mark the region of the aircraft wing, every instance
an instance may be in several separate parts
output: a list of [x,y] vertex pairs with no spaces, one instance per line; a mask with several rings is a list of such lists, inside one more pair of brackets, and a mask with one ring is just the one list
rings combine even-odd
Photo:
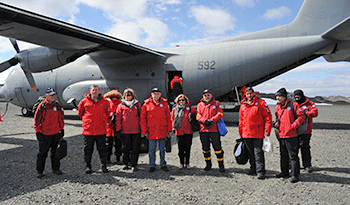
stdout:
[[335,40],[342,41],[350,40],[350,17],[348,17],[337,25],[325,32],[322,36],[323,38]]
[[77,26],[61,21],[11,6],[1,3],[0,4],[0,35],[6,37],[15,39],[43,46],[59,50],[68,50],[80,52],[84,54],[91,52],[102,50],[115,50],[117,58],[120,53],[123,57],[130,55],[140,55],[140,54],[148,56],[164,58],[166,56],[160,53],[150,49],[100,33]]

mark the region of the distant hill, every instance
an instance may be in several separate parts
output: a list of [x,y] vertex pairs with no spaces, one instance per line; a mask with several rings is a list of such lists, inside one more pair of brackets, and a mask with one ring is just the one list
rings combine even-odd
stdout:
[[[316,103],[325,103],[329,104],[346,105],[350,105],[350,97],[338,96],[329,96],[327,97],[318,96],[314,97],[308,97],[308,99]],[[269,94],[263,93],[259,93],[256,95],[260,98],[264,98],[275,99],[275,94],[273,93],[267,93]]]

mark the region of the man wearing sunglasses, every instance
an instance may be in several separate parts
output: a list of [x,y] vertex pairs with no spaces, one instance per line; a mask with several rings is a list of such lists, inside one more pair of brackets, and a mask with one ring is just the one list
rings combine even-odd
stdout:
[[307,98],[302,90],[299,89],[294,91],[294,97],[295,101],[299,104],[300,109],[306,114],[309,119],[307,129],[305,132],[298,136],[299,140],[299,147],[301,152],[302,164],[304,169],[308,172],[312,172],[311,165],[311,159],[310,142],[312,131],[312,118],[314,118],[318,116],[318,110],[315,105],[315,103],[307,99]]

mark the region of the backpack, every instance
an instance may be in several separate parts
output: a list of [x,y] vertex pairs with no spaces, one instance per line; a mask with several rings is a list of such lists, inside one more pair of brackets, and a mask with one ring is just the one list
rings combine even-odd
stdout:
[[[36,110],[37,110],[39,105],[41,104],[41,112],[45,111],[45,113],[42,121],[46,120],[45,119],[46,113],[45,101],[46,97],[44,96],[39,96],[36,102],[33,106],[32,113],[35,114]],[[63,107],[56,101],[55,102],[57,109],[58,110],[59,110]]]
[[44,102],[46,97],[44,96],[39,96],[36,102],[33,106],[32,111],[33,115],[34,115],[40,103],[42,103],[42,105],[43,107],[45,103]]
[[[297,129],[298,135],[301,135],[302,134],[307,130],[308,124],[310,120],[306,113],[304,112],[306,111],[301,111],[305,116],[305,120]],[[294,117],[297,118],[294,110],[294,102],[296,101],[291,101],[292,105],[291,104],[291,108],[293,112]]]

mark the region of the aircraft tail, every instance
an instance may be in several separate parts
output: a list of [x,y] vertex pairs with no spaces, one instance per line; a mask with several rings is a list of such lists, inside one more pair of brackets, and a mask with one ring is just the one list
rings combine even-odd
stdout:
[[324,33],[346,19],[350,16],[350,0],[305,0],[296,18],[288,27],[295,28],[299,32],[299,36],[316,35],[320,35]]

